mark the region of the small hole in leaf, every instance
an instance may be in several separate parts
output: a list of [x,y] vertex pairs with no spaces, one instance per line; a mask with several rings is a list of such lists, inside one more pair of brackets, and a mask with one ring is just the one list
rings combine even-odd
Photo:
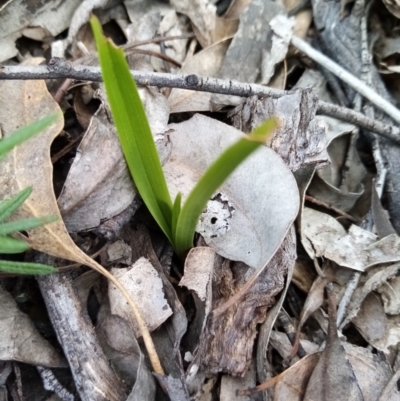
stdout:
[[211,218],[211,224],[215,224],[217,222],[217,218],[216,217],[212,217],[214,218]]

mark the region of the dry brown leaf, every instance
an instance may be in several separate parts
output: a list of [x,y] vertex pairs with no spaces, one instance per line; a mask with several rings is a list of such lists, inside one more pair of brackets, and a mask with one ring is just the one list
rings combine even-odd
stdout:
[[364,401],[363,396],[352,367],[347,357],[346,352],[338,336],[336,322],[337,318],[336,309],[336,302],[333,290],[327,285],[329,317],[329,324],[328,335],[326,345],[321,357],[316,366],[309,380],[304,398],[304,401],[328,401],[337,400]]
[[295,341],[293,345],[293,349],[291,355],[291,359],[297,354],[300,338],[301,329],[303,325],[306,321],[322,304],[324,300],[324,289],[329,279],[318,276],[314,282],[309,292],[305,303],[301,312],[299,321],[296,333]]
[[305,357],[279,375],[265,382],[254,388],[240,392],[243,395],[252,395],[259,391],[263,391],[269,388],[274,387],[275,394],[273,400],[276,401],[285,401],[289,400],[294,401],[302,401],[307,387],[308,382],[313,371],[320,358],[322,353],[314,353]]

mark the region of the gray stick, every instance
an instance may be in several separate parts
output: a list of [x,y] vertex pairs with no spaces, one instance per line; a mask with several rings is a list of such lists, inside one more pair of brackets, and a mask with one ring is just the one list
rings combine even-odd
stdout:
[[[176,75],[164,73],[137,71],[131,71],[137,85],[174,88],[240,96],[240,97],[261,96],[280,97],[287,92],[255,84],[242,83],[235,81],[212,78],[195,75]],[[12,80],[19,79],[23,80],[34,79],[72,79],[88,81],[101,81],[101,72],[99,67],[78,65],[74,65],[62,59],[53,58],[48,65],[32,66],[6,66],[0,67],[0,80],[5,79]],[[395,142],[400,144],[400,128],[388,125],[372,119],[350,109],[319,101],[316,113],[333,117],[354,124],[383,136]]]

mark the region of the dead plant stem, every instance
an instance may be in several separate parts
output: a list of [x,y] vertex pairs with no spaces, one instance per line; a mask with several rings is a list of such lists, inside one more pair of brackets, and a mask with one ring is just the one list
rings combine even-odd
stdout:
[[[136,71],[131,72],[138,85],[175,88],[231,95],[243,97],[260,96],[280,97],[287,92],[256,84],[243,83],[231,80],[226,80],[195,75],[178,75],[163,73]],[[55,58],[50,61],[49,65],[31,66],[6,66],[0,67],[0,79],[14,80],[45,79],[71,79],[87,81],[101,81],[101,73],[99,67],[92,66],[74,65],[67,61]],[[400,144],[400,129],[395,126],[387,125],[347,108],[321,101],[318,101],[317,114],[327,115],[359,126],[389,139]],[[392,108],[397,109],[391,104]]]

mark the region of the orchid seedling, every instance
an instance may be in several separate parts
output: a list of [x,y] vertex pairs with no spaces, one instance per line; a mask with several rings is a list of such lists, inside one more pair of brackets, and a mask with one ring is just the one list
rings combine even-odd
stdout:
[[97,46],[102,76],[111,110],[126,161],[138,191],[144,202],[161,229],[169,240],[178,255],[184,257],[193,245],[193,241],[197,223],[201,214],[210,198],[236,168],[257,149],[264,144],[276,126],[276,119],[270,119],[226,149],[206,170],[188,196],[185,202],[181,204],[182,198],[181,193],[172,201],[159,157],[139,93],[122,50],[118,48],[109,40],[103,36],[101,26],[96,17],[92,17],[91,23]]

